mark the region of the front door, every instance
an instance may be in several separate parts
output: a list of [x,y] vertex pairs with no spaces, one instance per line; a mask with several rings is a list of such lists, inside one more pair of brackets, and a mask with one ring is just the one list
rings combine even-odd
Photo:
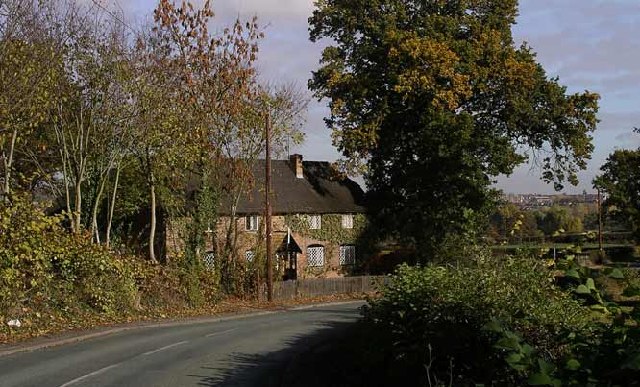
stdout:
[[285,267],[284,280],[297,280],[297,253],[293,251],[289,251],[285,253],[287,262]]

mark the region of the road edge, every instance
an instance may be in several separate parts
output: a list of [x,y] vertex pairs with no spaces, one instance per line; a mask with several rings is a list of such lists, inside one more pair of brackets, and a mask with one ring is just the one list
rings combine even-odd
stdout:
[[222,315],[214,317],[199,317],[182,320],[165,321],[165,322],[134,323],[111,328],[95,328],[99,331],[88,333],[79,333],[66,338],[54,337],[45,339],[41,338],[33,340],[42,340],[42,342],[30,344],[27,342],[8,346],[7,349],[0,349],[0,358],[23,352],[32,352],[49,348],[72,344],[102,337],[126,331],[149,328],[173,327],[212,323],[242,319],[267,315],[283,313],[300,310],[305,310],[323,307],[361,303],[366,300],[358,300],[331,302],[304,305],[293,307],[286,307],[277,309],[254,312],[245,312]]

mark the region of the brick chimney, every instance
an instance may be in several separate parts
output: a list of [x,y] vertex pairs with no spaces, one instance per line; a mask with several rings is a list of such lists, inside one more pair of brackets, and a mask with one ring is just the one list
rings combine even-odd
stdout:
[[302,155],[296,154],[294,154],[290,156],[290,163],[292,168],[295,172],[296,173],[296,177],[300,179],[304,178],[303,171],[303,165],[302,161],[303,159]]

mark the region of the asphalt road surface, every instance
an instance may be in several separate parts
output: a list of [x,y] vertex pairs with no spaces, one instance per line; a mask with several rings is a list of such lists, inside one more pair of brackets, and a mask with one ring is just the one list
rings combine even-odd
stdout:
[[305,372],[300,365],[308,366],[308,361],[301,360],[316,348],[331,345],[359,318],[359,308],[363,302],[353,302],[301,309],[213,322],[201,322],[183,325],[137,328],[71,344],[0,357],[0,386],[233,386],[262,386],[305,385]]

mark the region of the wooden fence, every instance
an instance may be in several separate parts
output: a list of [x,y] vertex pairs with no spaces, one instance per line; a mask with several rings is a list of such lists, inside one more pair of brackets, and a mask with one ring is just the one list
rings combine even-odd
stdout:
[[[360,276],[358,277],[326,278],[294,280],[275,282],[273,288],[273,296],[274,300],[287,300],[300,297],[301,298],[342,294],[362,294],[376,291],[381,286],[388,283],[391,278],[383,276]],[[266,299],[266,286],[260,294]]]

